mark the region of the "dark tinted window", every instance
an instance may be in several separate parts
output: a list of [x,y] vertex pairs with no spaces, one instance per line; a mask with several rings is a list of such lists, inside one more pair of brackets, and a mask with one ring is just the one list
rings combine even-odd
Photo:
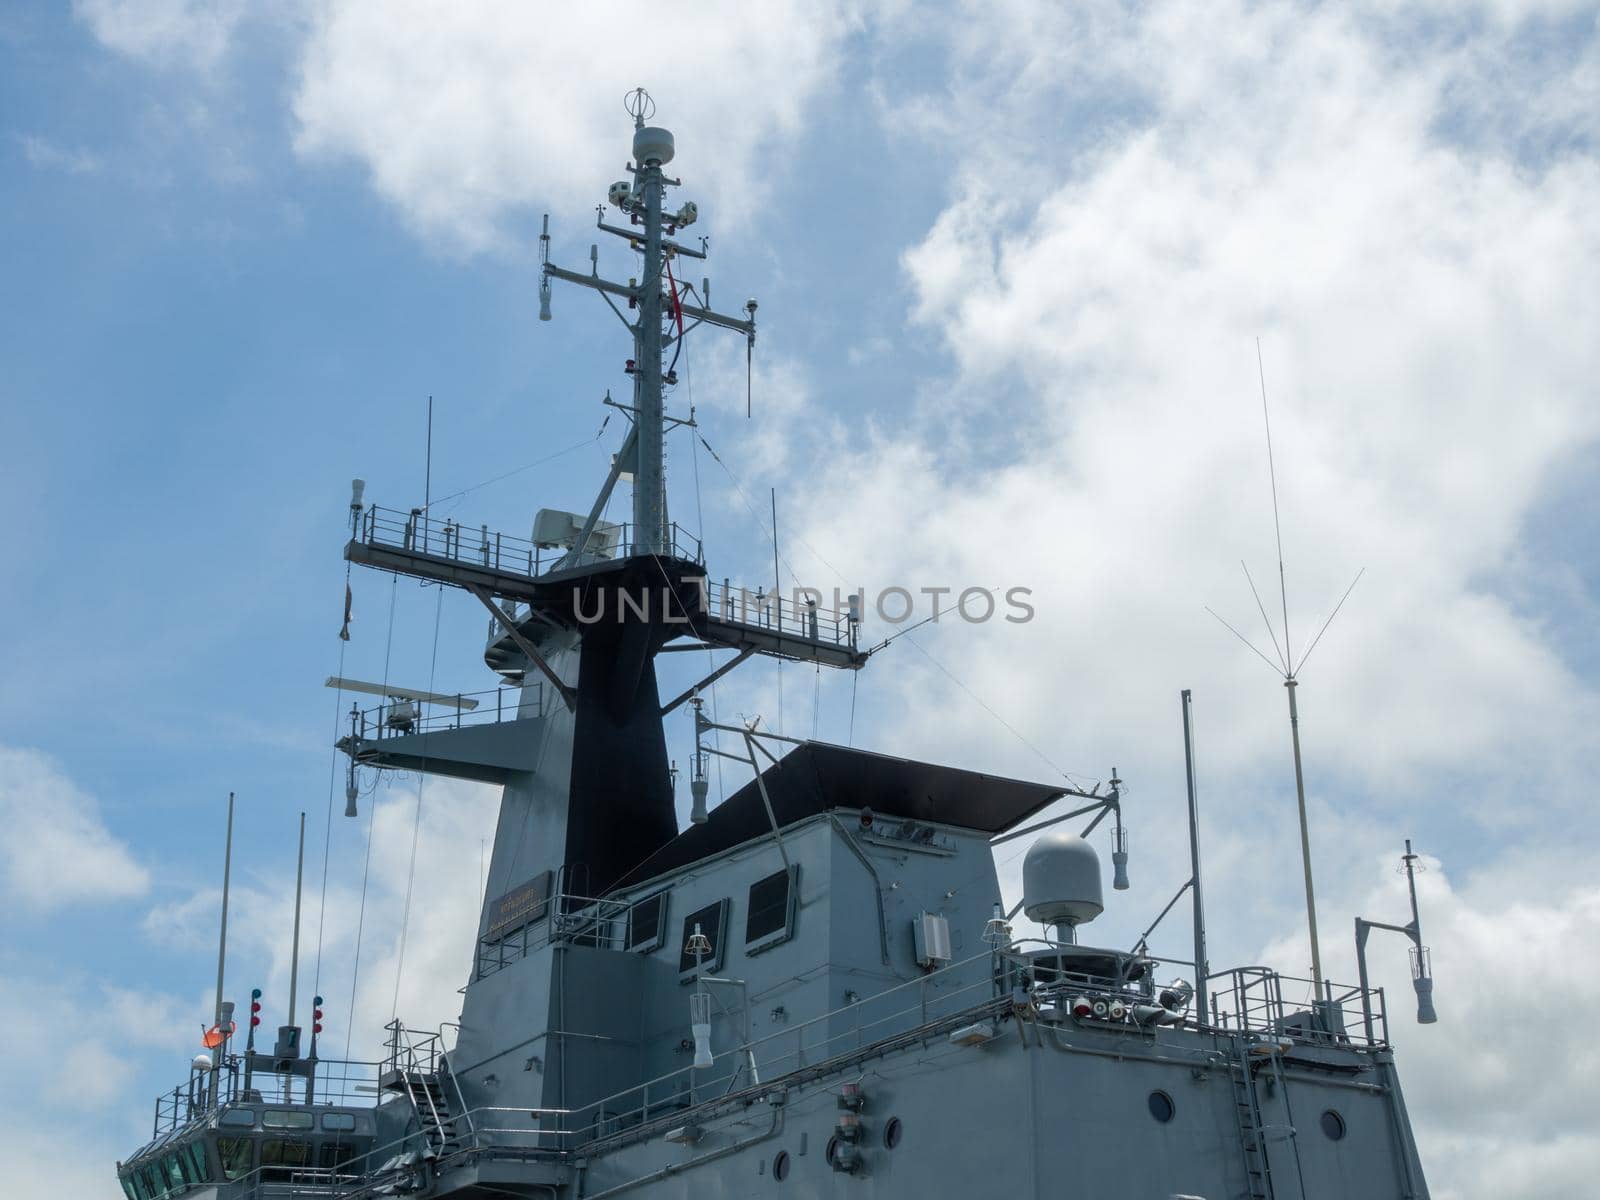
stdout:
[[786,939],[790,932],[791,894],[794,880],[791,870],[782,870],[757,881],[750,886],[744,938],[747,946],[754,943],[772,944]]
[[249,1173],[253,1169],[252,1156],[252,1141],[248,1138],[219,1137],[217,1143],[223,1174],[226,1179],[235,1179]]
[[688,951],[688,943],[697,926],[709,941],[711,948],[709,953],[702,954],[699,965],[704,971],[715,972],[721,968],[728,901],[723,898],[689,915],[683,921],[680,948],[680,975],[692,977],[697,967],[696,956]]
[[665,908],[667,892],[659,892],[632,905],[629,910],[626,949],[637,951],[650,951],[660,946],[664,929]]

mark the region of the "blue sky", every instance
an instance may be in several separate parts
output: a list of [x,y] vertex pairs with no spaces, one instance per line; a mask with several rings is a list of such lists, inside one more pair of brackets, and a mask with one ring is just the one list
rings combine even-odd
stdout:
[[[933,625],[887,650],[857,681],[855,743],[1032,777],[1128,778],[1136,889],[1102,918],[1107,943],[1136,934],[1184,876],[1177,691],[1196,690],[1216,960],[1305,970],[1282,688],[1203,611],[1208,603],[1264,644],[1238,559],[1264,583],[1275,566],[1254,354],[1261,338],[1278,448],[1294,639],[1302,645],[1359,568],[1367,572],[1301,687],[1329,970],[1349,975],[1349,916],[1399,917],[1393,859],[1406,835],[1431,857],[1423,898],[1440,980],[1440,1026],[1396,1030],[1425,1160],[1439,1196],[1542,1196],[1586,1178],[1600,1147],[1582,1114],[1600,1095],[1579,1062],[1505,1100],[1508,1064],[1539,1049],[1510,1028],[1463,1062],[1469,1030],[1502,1022],[1507,986],[1546,1006],[1549,961],[1600,986],[1600,894],[1593,885],[1596,638],[1600,251],[1596,8],[1586,4],[1115,6],[954,5],[936,20],[900,5],[733,6],[683,22],[645,10],[526,17],[417,3],[254,6],[239,0],[88,0],[0,16],[0,234],[9,300],[0,330],[0,486],[14,566],[0,587],[0,796],[7,824],[0,1004],[13,1061],[47,1069],[32,1047],[83,1025],[70,1066],[92,1086],[49,1089],[44,1107],[88,1104],[99,1123],[74,1194],[112,1195],[110,1161],[139,1142],[151,1096],[180,1075],[209,1002],[223,800],[240,793],[234,987],[285,991],[295,815],[304,808],[319,919],[333,729],[348,480],[389,507],[421,502],[426,398],[435,398],[432,491],[459,520],[517,532],[539,507],[585,508],[621,435],[598,399],[625,389],[619,328],[592,296],[558,292],[552,325],[536,322],[538,215],[550,211],[558,261],[583,264],[592,209],[627,157],[626,86],[651,87],[708,237],[717,306],[761,298],[754,421],[743,419],[743,355],[708,335],[692,346],[679,395],[738,482],[680,433],[669,446],[673,515],[706,534],[713,574],[765,581],[767,488],[776,488],[786,560],[815,586],[1031,586],[1041,613],[1028,627]],[[368,822],[331,821],[324,943],[332,1028],[369,1047],[389,1011],[417,784],[398,779],[373,794],[373,882],[360,909]],[[453,1015],[493,796],[429,783],[421,807],[422,884],[401,1007],[435,1020]],[[447,691],[488,687],[472,600],[399,584],[391,636],[388,580],[358,575],[346,675],[398,679]],[[719,704],[835,740],[850,736],[851,681],[758,666],[729,678]],[[1395,995],[1408,991],[1398,943],[1376,970]],[[348,965],[361,912],[365,968],[353,1009]],[[621,19],[642,36],[619,49],[607,29]]]

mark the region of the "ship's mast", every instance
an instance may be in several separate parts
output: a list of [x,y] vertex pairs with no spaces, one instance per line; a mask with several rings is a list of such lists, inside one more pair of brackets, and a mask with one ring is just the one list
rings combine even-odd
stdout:
[[[663,167],[674,159],[674,136],[666,129],[648,124],[656,106],[642,87],[628,94],[625,107],[634,120],[632,180],[612,183],[608,200],[630,219],[627,228],[606,224],[602,205],[596,228],[625,240],[642,255],[642,276],[623,284],[602,278],[598,272],[598,247],[591,247],[592,271],[587,275],[563,269],[549,261],[548,219],[542,240],[544,257],[540,317],[550,319],[549,280],[558,279],[598,291],[628,327],[633,338],[633,403],[628,409],[635,431],[617,469],[632,471],[634,483],[633,524],[629,544],[632,555],[671,554],[667,520],[663,438],[668,425],[689,422],[667,417],[663,407],[664,386],[676,380],[662,368],[663,353],[695,326],[706,324],[744,333],[749,346],[755,338],[755,301],[746,303],[744,319],[711,311],[706,294],[692,304],[685,299],[693,289],[672,282],[670,316],[678,326],[676,333],[664,328],[669,314],[663,310],[663,281],[672,260],[681,256],[702,260],[707,258],[704,239],[697,250],[668,237],[697,219],[697,206],[690,201],[670,212],[665,205],[665,190],[681,181],[666,176]],[[597,506],[571,554],[576,562],[604,503]],[[638,317],[630,320],[611,297],[622,298]]]
[[662,549],[664,518],[664,491],[661,281],[663,257],[661,214],[666,181],[661,165],[673,155],[671,134],[645,126],[645,117],[655,109],[647,93],[640,88],[630,95],[627,105],[635,120],[634,148],[636,191],[640,196],[644,224],[643,273],[639,289],[639,316],[635,326],[636,361],[635,398],[638,438],[634,488],[634,551],[639,554],[659,554]]

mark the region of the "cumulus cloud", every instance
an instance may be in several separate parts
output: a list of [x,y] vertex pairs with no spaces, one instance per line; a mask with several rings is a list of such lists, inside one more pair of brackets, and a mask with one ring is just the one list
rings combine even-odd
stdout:
[[[170,1083],[183,1077],[198,1023],[188,1021],[185,1007],[170,995],[113,987],[61,971],[47,980],[9,969],[0,978],[0,1039],[10,1079],[27,1082],[0,1097],[0,1152],[7,1164],[7,1194],[33,1200],[63,1195],[108,1200],[122,1195],[112,1166],[150,1135],[148,1096],[130,1097],[142,1054],[153,1052],[170,1057]],[[63,1153],[61,1139],[37,1136],[41,1125],[62,1128],[77,1123],[70,1153]]]
[[124,843],[104,827],[96,800],[79,789],[52,758],[27,748],[0,747],[0,818],[8,832],[0,852],[0,880],[11,899],[32,910],[45,911],[69,905],[142,896],[149,884],[148,872],[134,860]]
[[771,171],[763,160],[799,128],[806,102],[831,75],[831,53],[847,24],[840,3],[715,4],[696,8],[694,21],[661,6],[597,5],[552,9],[480,8],[425,1],[344,0],[321,7],[305,47],[294,101],[300,151],[308,156],[351,160],[369,171],[373,185],[417,231],[452,249],[477,250],[495,243],[508,218],[547,206],[571,225],[598,200],[605,180],[620,177],[631,150],[622,96],[632,87],[646,85],[660,106],[657,118],[677,135],[680,167],[692,173],[701,205],[742,212],[755,201]]
[[[888,652],[860,684],[882,733],[907,752],[1036,775],[1053,767],[973,707],[969,687],[1051,760],[1075,771],[1124,765],[1141,887],[1183,880],[1176,690],[1197,689],[1215,966],[1254,957],[1303,975],[1299,875],[1282,688],[1203,611],[1218,606],[1272,653],[1238,560],[1277,583],[1255,343],[1261,337],[1276,442],[1295,657],[1361,566],[1367,576],[1310,664],[1302,691],[1325,957],[1348,979],[1349,913],[1366,908],[1371,849],[1421,828],[1464,851],[1493,829],[1498,883],[1432,895],[1446,1032],[1402,1030],[1402,1069],[1436,1195],[1544,1195],[1594,1153],[1583,1123],[1553,1100],[1587,1088],[1581,1063],[1551,1086],[1545,1124],[1495,1128],[1495,1077],[1539,1056],[1538,1037],[1461,1062],[1470,1029],[1499,1038],[1493,980],[1547,1006],[1535,958],[1584,954],[1596,931],[1581,852],[1537,865],[1514,849],[1543,836],[1594,849],[1588,780],[1600,754],[1589,713],[1600,697],[1562,656],[1542,617],[1540,589],[1507,582],[1544,491],[1600,439],[1591,382],[1600,366],[1600,233],[1593,112],[1571,102],[1591,87],[1598,55],[1593,19],[1580,16],[1558,53],[1534,54],[1538,22],[1569,19],[1559,11],[1450,14],[1445,34],[1375,8],[1171,3],[1133,7],[985,6],[947,45],[950,87],[884,102],[885,119],[952,152],[950,203],[903,260],[916,297],[912,323],[940,338],[956,368],[950,381],[924,379],[914,420],[829,446],[812,490],[851,501],[808,509],[799,532],[857,582],[1034,586],[1039,617],[1025,628],[930,626]],[[1462,98],[1505,113],[1492,132],[1464,136]],[[1124,945],[1143,923],[1109,913],[1093,938]],[[1524,804],[1529,761],[1542,763],[1539,805]],[[1389,994],[1405,1007],[1404,950]],[[1500,804],[1521,813],[1508,837]]]
[[204,70],[214,67],[225,54],[246,9],[245,0],[74,0],[74,11],[102,43],[113,50],[139,60],[158,65],[178,65]]
[[[308,840],[296,1020],[307,1026],[311,997],[319,990],[326,1000],[324,1057],[342,1057],[346,1044],[355,1060],[373,1060],[380,1053],[384,1024],[396,1015],[414,1028],[429,1029],[460,1015],[460,989],[469,975],[480,904],[479,855],[493,834],[499,791],[438,778],[426,781],[419,824],[415,778],[386,781],[362,801],[363,815],[355,821],[334,817],[329,880],[325,901],[322,894],[319,838],[313,821]],[[287,1022],[292,944],[295,869],[291,860],[280,869],[244,869],[236,856],[230,906],[226,995],[242,1005],[250,987],[263,988],[266,1024]],[[143,919],[143,934],[155,944],[199,955],[215,952],[220,890],[204,888],[149,908]],[[210,1017],[209,999],[196,1012],[194,1022]],[[416,870],[410,860],[416,830]]]

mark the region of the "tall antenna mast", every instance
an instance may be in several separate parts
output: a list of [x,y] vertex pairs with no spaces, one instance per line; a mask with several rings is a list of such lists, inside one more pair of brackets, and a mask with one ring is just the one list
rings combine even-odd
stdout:
[[[670,130],[646,123],[655,115],[656,104],[642,87],[627,93],[624,106],[634,121],[632,179],[612,183],[607,197],[629,220],[626,228],[605,223],[605,207],[600,205],[597,228],[627,241],[643,258],[641,275],[623,284],[599,276],[597,247],[591,247],[592,270],[587,274],[566,270],[549,261],[548,217],[541,233],[540,320],[551,320],[549,280],[558,279],[598,291],[631,332],[634,353],[627,366],[634,383],[634,401],[629,412],[635,426],[617,465],[632,472],[634,485],[631,554],[656,556],[668,550],[664,452],[664,434],[667,426],[694,422],[665,417],[662,386],[676,382],[675,374],[663,371],[662,352],[703,323],[745,334],[748,349],[755,336],[755,301],[747,302],[745,320],[711,311],[703,296],[701,305],[686,303],[669,270],[669,261],[682,256],[703,260],[707,257],[704,238],[698,250],[669,237],[698,219],[698,206],[689,201],[669,213],[664,205],[665,189],[681,182],[666,176],[662,168],[673,160],[676,146]],[[628,310],[638,309],[637,319],[630,319],[611,297],[626,301]],[[671,288],[671,309],[663,309],[663,279]],[[666,328],[669,315],[674,328]]]
[[1359,572],[1298,661],[1293,657],[1288,618],[1286,579],[1273,447],[1260,338],[1256,342],[1260,388],[1267,447],[1275,535],[1280,581],[1280,608],[1283,625],[1283,637],[1281,647],[1246,566],[1244,571],[1268,631],[1277,659],[1276,663],[1210,608],[1206,610],[1281,676],[1287,693],[1296,789],[1297,806],[1314,995],[1316,1001],[1321,1002],[1325,997],[1317,918],[1297,702],[1298,675],[1328,627],[1364,572]]
[[222,894],[214,1025],[220,1027],[223,1021],[225,956],[227,940],[227,926],[231,868],[231,846],[233,829],[235,796],[231,790],[228,799],[227,822],[225,841],[224,874]]
[[292,943],[291,974],[287,1024],[292,1027],[295,1022],[295,1013],[300,933],[306,815],[303,811],[300,815],[299,830],[299,844],[297,854],[297,871]]
[[663,258],[661,216],[666,182],[662,167],[674,157],[674,141],[668,130],[646,126],[646,119],[654,115],[656,105],[642,87],[629,94],[626,105],[635,122],[633,169],[642,210],[634,215],[644,220],[643,271],[638,290],[639,318],[634,329],[636,345],[635,397],[638,439],[634,492],[634,549],[637,554],[659,554],[663,546],[664,490],[661,285]]

